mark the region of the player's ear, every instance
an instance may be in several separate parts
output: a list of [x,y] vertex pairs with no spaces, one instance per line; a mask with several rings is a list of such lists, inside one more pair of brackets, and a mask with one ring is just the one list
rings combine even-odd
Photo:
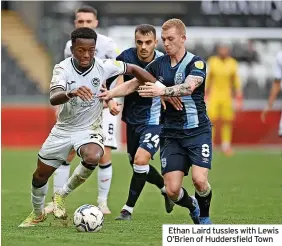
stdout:
[[73,46],[71,46],[70,48],[72,55],[73,53]]
[[182,35],[182,37],[181,37],[183,41],[184,42],[185,42],[187,38],[186,39],[186,35]]
[[99,20],[94,21],[96,22],[95,27],[96,29],[97,27],[99,22],[97,21]]

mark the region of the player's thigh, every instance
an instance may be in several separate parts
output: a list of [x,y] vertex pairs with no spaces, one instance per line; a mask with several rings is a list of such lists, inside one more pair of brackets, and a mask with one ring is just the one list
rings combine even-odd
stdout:
[[187,138],[183,138],[181,141],[182,146],[186,149],[186,152],[192,165],[193,165],[207,169],[211,169],[212,155],[212,134],[211,127],[207,127],[205,131],[199,134],[192,137]]
[[112,149],[117,149],[116,133],[117,117],[110,114],[109,109],[107,108],[103,110],[103,133],[105,138],[104,145],[106,147],[108,147]]
[[178,171],[182,172],[184,176],[188,175],[191,164],[186,152],[186,150],[180,145],[179,140],[180,139],[164,138],[160,138],[160,151],[161,167],[162,175],[164,176],[168,173],[176,171]]
[[140,136],[136,131],[136,126],[128,124],[126,126],[126,132],[127,148],[127,152],[130,164],[132,165],[134,162],[134,158],[138,148],[139,148],[139,144]]
[[148,163],[150,159],[153,159],[154,154],[159,150],[160,144],[160,135],[159,137],[160,131],[160,126],[158,125],[151,125],[149,126],[140,126],[138,130],[137,128],[138,135],[140,135],[139,143],[139,147],[135,156],[135,159],[144,159],[142,160],[144,163]]
[[[79,157],[81,157],[87,164],[87,160],[90,160],[99,159],[103,156],[104,152],[104,139],[103,132],[101,128],[97,128],[96,130],[91,130],[79,131],[75,133],[72,137],[72,141],[74,148],[76,151]],[[90,163],[88,164],[92,164],[94,163]],[[82,152],[83,149],[83,154]]]
[[228,100],[230,101],[227,101],[221,105],[221,112],[220,117],[223,122],[226,121],[228,121],[229,122],[234,120],[234,110],[232,105],[232,101]]
[[49,135],[48,137],[43,144],[40,150],[39,149],[38,157],[41,162],[52,167],[57,168],[65,161],[66,161],[69,154],[72,148],[72,145],[70,136],[68,136],[68,133],[62,134],[52,131]]

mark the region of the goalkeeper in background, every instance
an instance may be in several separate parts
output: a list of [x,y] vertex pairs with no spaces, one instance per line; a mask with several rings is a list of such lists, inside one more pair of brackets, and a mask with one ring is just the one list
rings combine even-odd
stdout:
[[238,64],[236,60],[230,56],[230,49],[228,45],[224,44],[217,45],[217,54],[209,58],[208,63],[208,72],[206,84],[207,108],[208,115],[214,126],[213,131],[213,141],[214,143],[216,128],[220,129],[221,137],[221,147],[224,154],[230,157],[233,153],[231,146],[232,138],[232,131],[235,112],[233,104],[234,94],[236,100],[235,109],[239,111],[242,107],[242,92],[240,79],[238,73]]

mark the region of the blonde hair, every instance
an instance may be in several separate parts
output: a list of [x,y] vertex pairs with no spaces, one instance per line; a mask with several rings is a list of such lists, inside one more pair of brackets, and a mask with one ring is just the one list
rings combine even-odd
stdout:
[[174,19],[170,19],[165,22],[162,26],[162,30],[167,30],[174,27],[180,31],[181,35],[186,35],[186,27],[184,23],[179,19],[173,18]]

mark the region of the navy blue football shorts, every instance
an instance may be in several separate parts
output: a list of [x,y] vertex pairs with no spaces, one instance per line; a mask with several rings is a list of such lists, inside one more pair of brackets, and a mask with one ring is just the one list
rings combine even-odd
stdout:
[[151,155],[152,160],[154,155],[158,150],[160,145],[160,136],[159,138],[160,130],[160,126],[158,125],[135,125],[127,124],[127,151],[129,158],[131,164],[133,164],[134,158],[138,148],[142,148],[147,151],[148,151]]
[[189,172],[190,166],[194,165],[206,168],[211,170],[212,152],[212,135],[211,130],[199,134],[194,136],[181,138],[174,138],[160,137],[160,153],[162,174],[174,171],[182,171],[186,177]]

